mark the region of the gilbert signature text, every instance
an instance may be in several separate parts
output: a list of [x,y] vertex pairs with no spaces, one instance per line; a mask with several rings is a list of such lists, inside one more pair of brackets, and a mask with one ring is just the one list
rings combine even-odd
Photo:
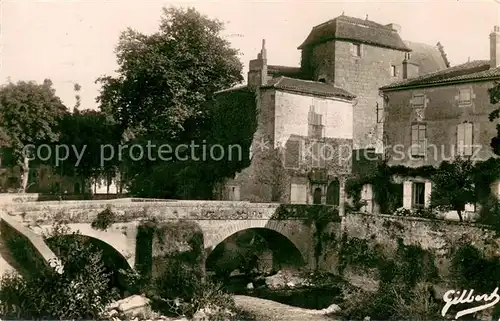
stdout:
[[443,298],[446,303],[441,312],[441,315],[444,317],[448,311],[452,306],[456,306],[460,304],[473,303],[484,303],[474,307],[466,309],[460,311],[456,314],[455,319],[457,319],[465,315],[472,314],[479,311],[484,310],[495,305],[500,301],[500,297],[498,293],[499,288],[497,286],[492,293],[486,294],[474,295],[474,290],[464,290],[460,291],[450,290],[444,294]]

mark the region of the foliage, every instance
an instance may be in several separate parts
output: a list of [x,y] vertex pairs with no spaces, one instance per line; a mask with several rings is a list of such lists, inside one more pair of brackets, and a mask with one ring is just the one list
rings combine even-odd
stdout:
[[339,261],[340,259],[339,268],[341,272],[346,266],[351,265],[370,268],[375,268],[379,262],[382,257],[380,253],[370,246],[367,240],[357,238],[355,237],[349,239],[345,233],[342,235],[341,246],[339,252]]
[[475,188],[473,178],[473,164],[471,160],[458,157],[452,162],[442,162],[436,172],[432,177],[433,185],[431,196],[431,207],[441,210],[456,210],[458,214],[460,221],[464,221],[461,214],[465,209],[465,205],[469,203],[473,204],[476,200]]
[[359,266],[378,269],[380,277],[380,285],[378,291],[374,293],[370,293],[363,291],[358,291],[344,298],[344,303],[341,314],[347,319],[362,319],[367,316],[380,320],[399,320],[411,318],[413,320],[437,319],[440,307],[434,298],[430,283],[437,280],[437,270],[434,264],[434,256],[429,252],[424,250],[418,246],[410,245],[404,245],[402,241],[398,241],[398,248],[393,258],[389,259],[375,246],[370,247],[368,241],[354,238],[349,240],[344,237],[340,253],[342,268],[348,264]]
[[[212,20],[193,9],[164,9],[159,31],[151,35],[145,35],[129,29],[121,35],[117,50],[119,68],[117,77],[102,77],[97,81],[103,85],[98,100],[102,111],[111,117],[116,124],[124,141],[140,145],[154,144],[152,156],[144,157],[138,160],[126,156],[121,166],[127,181],[127,188],[132,194],[143,197],[194,199],[213,199],[213,187],[249,165],[248,151],[256,128],[256,116],[255,93],[245,89],[225,92],[215,95],[217,91],[228,88],[242,81],[242,65],[238,58],[238,53],[221,35],[224,25],[216,20]],[[213,160],[219,157],[220,147],[225,150],[221,160]],[[158,155],[161,145],[169,147]]]
[[186,121],[193,120],[193,127],[207,115],[206,104],[216,91],[230,87],[243,80],[241,75],[242,65],[237,56],[238,53],[220,34],[224,27],[222,23],[202,15],[192,8],[186,9],[169,8],[164,10],[159,32],[151,35],[145,35],[130,29],[122,33],[117,49],[117,55],[119,67],[117,77],[103,77],[98,80],[103,86],[98,99],[102,110],[113,117],[124,131],[128,129],[134,134],[144,134],[155,137],[175,137],[185,130]]
[[222,290],[222,286],[202,279],[198,269],[194,268],[192,264],[187,263],[179,259],[172,259],[171,257],[166,269],[161,276],[154,280],[153,284],[153,297],[162,311],[167,314],[186,315],[191,317],[197,312],[203,309],[211,308],[213,310],[219,308],[234,310],[234,302],[231,297]]
[[497,233],[500,233],[500,204],[497,198],[493,197],[484,202],[479,214],[479,219],[478,217],[477,222],[483,224],[491,226]]
[[[111,177],[115,174],[118,164],[122,157],[118,155],[118,150],[117,146],[120,140],[120,134],[117,129],[104,113],[93,110],[86,110],[80,111],[77,109],[72,113],[66,113],[60,123],[61,136],[57,143],[63,146],[72,146],[68,158],[59,164],[61,173],[66,175],[79,177],[84,180],[94,180]],[[104,161],[104,157],[111,157],[112,159],[108,161]],[[113,146],[113,153],[110,152],[111,147],[105,148],[104,146]],[[56,165],[53,158],[50,161],[52,166]]]
[[116,219],[116,215],[113,212],[109,206],[101,212],[99,213],[98,213],[94,221],[91,223],[91,227],[98,230],[105,230],[109,227],[114,223]]
[[330,222],[340,222],[341,220],[337,207],[332,205],[321,205],[299,204],[280,204],[276,210],[274,215],[272,219],[278,220],[297,219],[304,219],[304,224],[309,225],[317,221],[323,227]]
[[0,283],[0,296],[2,315],[16,319],[46,318],[55,319],[97,319],[103,317],[105,305],[117,298],[117,294],[109,289],[109,277],[102,262],[100,253],[75,232],[72,239],[66,238],[66,227],[60,224],[55,224],[53,233],[47,236],[47,242],[61,260],[64,266],[64,272],[60,274],[51,269],[41,269],[38,274],[28,278],[9,275],[4,277]]
[[411,210],[406,208],[400,207],[401,208],[397,208],[392,214],[396,216],[411,216],[413,214]]
[[31,145],[38,146],[43,143],[47,143],[55,141],[58,136],[58,122],[66,110],[60,99],[56,95],[50,80],[46,79],[43,84],[39,85],[34,82],[27,82],[9,83],[0,88],[0,128],[3,128],[0,132],[0,148],[11,148],[14,157],[16,161],[22,168],[22,184],[21,188],[25,191],[28,185],[29,163],[29,155],[33,150],[22,152]]
[[394,282],[406,284],[412,286],[419,282],[425,282],[435,280],[437,276],[437,270],[434,264],[434,258],[432,254],[418,246],[414,245],[404,245],[401,240],[398,240],[398,247],[393,258],[389,259],[382,252],[379,245],[370,246],[368,240],[356,238],[348,238],[346,234],[343,234],[339,254],[339,268],[341,272],[347,265],[369,268],[377,268],[382,282],[390,283]]
[[[490,97],[490,103],[494,105],[500,102],[500,82],[495,81],[493,87],[488,89],[488,93]],[[491,139],[490,146],[492,147],[494,154],[500,155],[500,124],[496,124],[497,135]],[[489,118],[490,122],[497,120],[500,116],[500,108],[497,108],[489,114]]]
[[[191,199],[213,199],[213,191],[216,184],[234,176],[234,174],[249,166],[250,162],[248,152],[256,127],[256,110],[254,93],[248,90],[238,90],[218,95],[210,104],[203,129],[199,134],[191,136],[190,140],[182,141],[152,141],[157,146],[168,144],[177,153],[166,161],[159,159],[132,161],[126,158],[126,166],[129,173],[128,189],[138,196],[153,197]],[[133,142],[143,145],[147,144],[149,139],[142,138]],[[182,144],[195,147],[179,149]],[[221,147],[224,153],[219,157]]]
[[[471,288],[478,292],[489,293],[492,291],[492,285],[498,284],[500,281],[500,260],[497,258],[486,258],[478,249],[471,245],[466,244],[455,249],[452,258],[452,269],[457,285],[466,288]],[[481,273],[477,273],[477,271],[481,271]]]
[[360,320],[368,316],[376,320],[436,320],[442,318],[439,314],[441,306],[434,298],[432,290],[429,284],[421,283],[414,287],[409,287],[401,283],[382,283],[378,291],[373,293],[368,292],[361,290],[356,291],[345,297],[344,304],[340,313],[346,320]]
[[347,180],[345,189],[348,196],[353,199],[354,203],[358,203],[360,200],[361,192],[364,185],[371,184],[373,189],[375,203],[379,204],[381,213],[389,213],[394,211],[401,206],[402,192],[401,185],[394,182],[394,177],[417,177],[430,178],[435,171],[435,168],[431,166],[424,166],[413,168],[400,165],[394,166],[389,166],[387,161],[380,161],[375,170],[361,176],[351,178]]

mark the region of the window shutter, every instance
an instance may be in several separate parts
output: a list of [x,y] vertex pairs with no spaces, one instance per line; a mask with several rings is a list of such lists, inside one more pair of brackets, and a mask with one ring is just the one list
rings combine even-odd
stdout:
[[418,142],[420,146],[420,155],[424,155],[425,153],[426,145],[425,147],[426,133],[426,125],[419,125],[419,142]]
[[465,137],[465,131],[464,124],[458,124],[457,127],[457,152],[459,155],[463,155],[464,151]]
[[418,125],[412,125],[411,138],[411,146],[412,144],[411,151],[412,155],[414,155],[418,153]]
[[470,156],[472,155],[473,135],[473,124],[471,123],[468,123],[464,124],[465,129],[464,130],[464,155]]
[[403,184],[403,207],[407,209],[411,209],[412,201],[412,182],[408,181],[405,181]]

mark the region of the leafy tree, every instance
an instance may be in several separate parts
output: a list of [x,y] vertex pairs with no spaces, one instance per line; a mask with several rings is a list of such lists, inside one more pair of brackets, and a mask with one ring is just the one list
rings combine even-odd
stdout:
[[[490,97],[490,103],[496,105],[500,100],[500,82],[496,81],[494,84],[494,86],[488,89],[488,93]],[[495,154],[500,155],[500,124],[496,124],[497,136],[493,137],[490,144]],[[500,108],[496,108],[496,109],[492,111],[489,115],[489,120],[492,122],[500,117]]]
[[78,110],[78,109],[81,105],[81,97],[79,93],[81,89],[81,86],[77,83],[75,83],[74,86],[75,98],[76,102],[75,104],[74,111]]
[[209,100],[216,91],[230,87],[242,81],[242,65],[237,56],[238,52],[220,35],[224,25],[216,20],[212,20],[193,9],[164,8],[159,32],[151,35],[145,35],[131,29],[122,33],[117,49],[117,53],[119,68],[117,77],[106,76],[98,79],[102,86],[101,94],[98,98],[102,110],[113,117],[119,123],[122,130],[129,130],[133,133],[165,138],[173,138],[185,132],[186,121],[197,122],[206,116],[205,102]]
[[432,177],[433,185],[431,196],[431,207],[443,210],[456,210],[461,222],[463,221],[462,213],[465,209],[465,205],[476,201],[476,196],[473,177],[474,171],[473,162],[469,159],[465,159],[458,157],[452,162],[442,162],[438,169]]
[[117,154],[110,161],[102,162],[103,155],[101,155],[103,146],[112,144],[115,154],[117,153],[117,146],[120,136],[115,126],[103,112],[92,110],[84,110],[80,111],[75,108],[74,113],[66,113],[61,120],[60,125],[61,134],[57,144],[69,147],[69,158],[59,163],[61,173],[70,176],[78,177],[82,179],[82,186],[86,185],[87,182],[105,177],[114,177],[119,161]]
[[30,154],[22,152],[28,145],[32,144],[36,146],[41,143],[54,142],[58,137],[58,122],[66,111],[66,107],[62,103],[60,99],[56,95],[50,80],[46,79],[42,85],[37,84],[34,82],[27,82],[21,81],[15,84],[10,83],[0,88],[0,147],[11,148],[17,163],[22,167],[21,187],[22,191],[26,191],[30,166]]
[[249,90],[237,91],[215,96],[216,91],[228,88],[242,81],[242,65],[238,58],[238,52],[220,35],[224,25],[216,20],[212,20],[193,9],[164,9],[159,32],[151,35],[145,35],[129,29],[121,35],[117,51],[119,67],[117,77],[103,77],[97,80],[103,85],[98,100],[101,110],[112,118],[117,125],[124,141],[145,145],[151,140],[157,146],[168,143],[172,149],[181,144],[205,145],[209,151],[211,146],[220,145],[227,151],[230,145],[239,145],[242,157],[224,158],[218,161],[211,160],[209,155],[202,159],[199,148],[194,160],[190,150],[185,150],[169,161],[146,159],[135,161],[127,157],[123,170],[128,182],[127,186],[133,194],[143,196],[185,198],[211,198],[214,184],[232,176],[237,171],[249,165],[247,154],[256,126],[255,94]]

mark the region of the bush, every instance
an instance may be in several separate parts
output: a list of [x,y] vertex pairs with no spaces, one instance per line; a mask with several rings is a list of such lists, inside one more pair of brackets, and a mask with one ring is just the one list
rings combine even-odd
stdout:
[[98,230],[105,230],[109,227],[115,222],[116,218],[116,216],[112,211],[110,207],[107,207],[106,209],[101,212],[97,214],[97,216],[93,222],[91,223],[91,227]]
[[412,214],[411,210],[401,207],[399,208],[397,208],[393,213],[393,215],[398,216],[411,216]]
[[345,297],[345,302],[342,306],[341,316],[349,320],[360,320],[367,316],[377,320],[433,320],[440,319],[439,312],[441,307],[434,298],[432,290],[428,284],[424,283],[420,283],[412,288],[403,283],[382,283],[378,291],[373,293],[360,290],[356,291]]
[[479,218],[478,218],[477,222],[480,223],[492,226],[497,232],[500,232],[500,202],[496,198],[492,197],[484,202],[483,206],[479,214]]
[[106,271],[101,259],[101,253],[77,233],[73,233],[71,239],[64,233],[64,225],[56,224],[54,231],[46,241],[63,263],[64,271],[60,274],[49,268],[42,269],[35,275],[31,275],[25,278],[18,275],[6,275],[0,281],[0,310],[6,318],[21,319],[43,318],[58,319],[102,319],[105,305],[117,298],[117,294],[111,291],[109,284],[109,275]]
[[169,315],[182,315],[191,317],[198,312],[203,311],[203,313],[210,314],[208,317],[214,320],[226,319],[236,310],[232,297],[224,292],[222,285],[203,279],[199,269],[177,257],[173,257],[169,261],[165,270],[161,275],[152,282],[152,291],[151,295],[155,303],[155,307],[159,309],[162,313]]

